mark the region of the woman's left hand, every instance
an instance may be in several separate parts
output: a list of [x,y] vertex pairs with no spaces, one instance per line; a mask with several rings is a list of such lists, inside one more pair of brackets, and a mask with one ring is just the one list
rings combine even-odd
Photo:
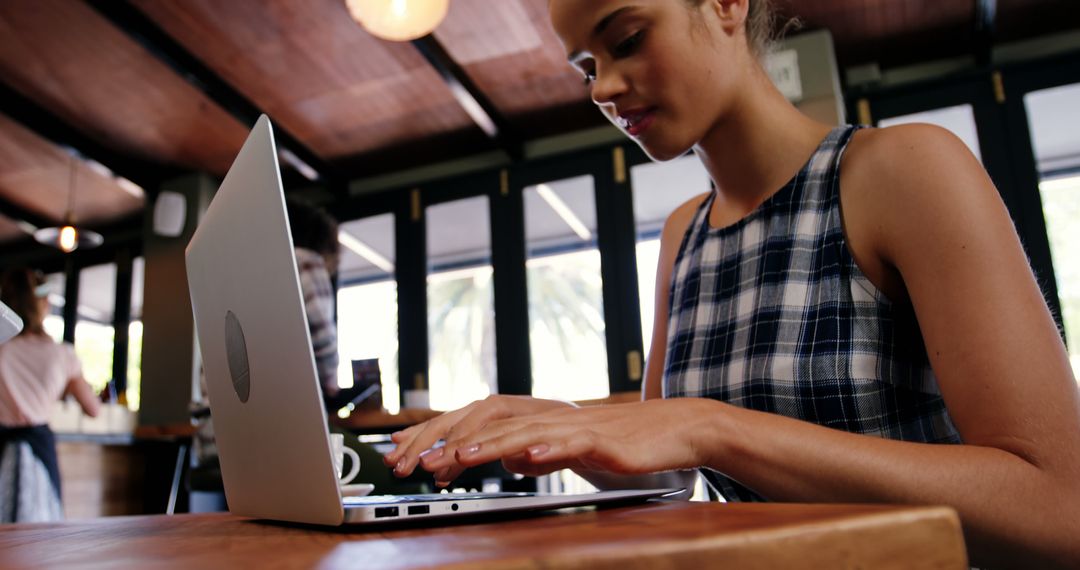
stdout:
[[490,423],[475,432],[461,435],[446,443],[436,457],[425,457],[421,464],[425,469],[435,473],[437,482],[443,485],[456,478],[465,468],[500,459],[508,470],[532,476],[541,475],[565,468],[605,471],[622,474],[639,474],[693,468],[707,463],[709,450],[702,444],[708,423],[722,405],[712,400],[682,398],[667,400],[651,400],[638,403],[555,410],[535,415],[511,418]]

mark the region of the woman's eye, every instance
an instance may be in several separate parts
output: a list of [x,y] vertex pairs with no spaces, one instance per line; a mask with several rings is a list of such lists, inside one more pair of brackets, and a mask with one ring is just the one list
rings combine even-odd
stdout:
[[634,53],[640,45],[642,39],[644,34],[643,30],[635,33],[617,44],[613,50],[613,54],[616,58],[620,58],[628,56]]
[[587,87],[591,85],[595,81],[596,77],[595,78],[595,73],[591,72],[584,72],[584,85]]

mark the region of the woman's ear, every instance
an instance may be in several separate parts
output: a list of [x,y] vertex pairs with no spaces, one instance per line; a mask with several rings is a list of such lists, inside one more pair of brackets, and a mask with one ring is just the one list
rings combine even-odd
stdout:
[[745,25],[749,14],[749,2],[756,0],[708,0],[711,9],[725,31],[725,32],[732,33],[740,29],[745,29]]

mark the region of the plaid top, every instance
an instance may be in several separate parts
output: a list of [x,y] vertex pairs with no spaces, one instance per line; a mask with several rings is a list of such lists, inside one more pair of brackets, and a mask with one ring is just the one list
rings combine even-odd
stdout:
[[[795,177],[748,216],[728,228],[710,228],[708,216],[715,194],[704,201],[687,231],[676,258],[670,292],[670,315],[663,387],[664,397],[708,397],[740,407],[773,413],[855,433],[916,442],[957,443],[961,441],[941,397],[912,308],[893,304],[862,274],[847,246],[841,223],[839,196],[839,165],[842,154],[856,127],[834,128]],[[719,493],[731,501],[766,500],[756,493],[713,470],[701,471]]]
[[301,291],[303,295],[309,329],[314,352],[317,371],[324,397],[336,395],[338,391],[337,372],[339,359],[338,354],[336,323],[334,317],[334,291],[329,274],[322,256],[314,251],[303,248],[295,248]]

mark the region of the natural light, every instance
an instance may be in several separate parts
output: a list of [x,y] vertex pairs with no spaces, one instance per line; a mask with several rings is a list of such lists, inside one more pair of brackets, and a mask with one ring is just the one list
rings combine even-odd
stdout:
[[1040,185],[1040,191],[1053,262],[1065,331],[1074,375],[1080,378],[1080,315],[1080,176],[1044,180]]
[[400,407],[398,372],[397,287],[393,279],[343,288],[338,291],[339,336],[338,342],[339,358],[338,382],[342,389],[353,385],[352,360],[378,358],[382,388],[382,406],[391,413],[397,413]]

